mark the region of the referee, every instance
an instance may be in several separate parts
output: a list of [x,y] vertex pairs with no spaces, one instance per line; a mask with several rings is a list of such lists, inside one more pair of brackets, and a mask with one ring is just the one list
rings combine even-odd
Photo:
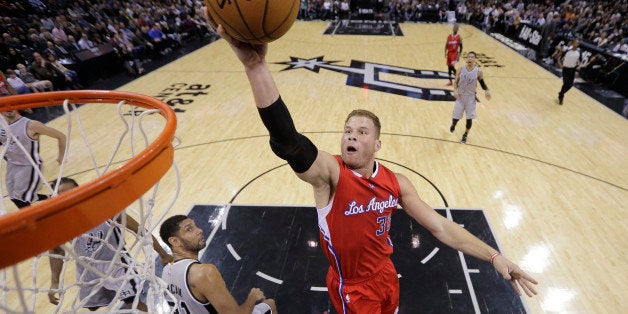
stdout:
[[572,87],[574,82],[576,71],[580,70],[580,63],[581,55],[578,49],[579,45],[579,41],[573,39],[571,49],[566,52],[562,61],[559,58],[558,63],[562,70],[563,80],[563,84],[560,91],[558,95],[558,104],[562,106],[565,93]]

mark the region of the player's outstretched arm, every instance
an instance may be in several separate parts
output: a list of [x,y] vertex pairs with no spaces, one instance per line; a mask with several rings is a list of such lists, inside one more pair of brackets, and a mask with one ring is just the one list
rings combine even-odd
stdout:
[[[238,41],[227,34],[221,24],[217,26],[217,33],[228,42],[245,69],[261,119],[270,134],[270,144],[273,151],[277,156],[287,161],[299,178],[313,185],[316,194],[327,195],[319,199],[316,195],[317,203],[328,203],[330,179],[338,165],[330,154],[319,154],[318,149],[308,138],[297,132],[291,116],[284,102],[280,97],[278,90],[265,60],[268,44],[261,44],[255,45]],[[215,25],[213,21],[209,23]]]
[[217,33],[229,44],[244,67],[251,86],[256,104],[258,108],[264,108],[269,106],[275,102],[279,97],[279,93],[267,65],[265,58],[268,48],[268,44],[258,44],[256,45],[242,42],[233,38],[226,33],[222,25],[218,25],[217,29]]
[[494,266],[504,279],[510,281],[517,294],[522,295],[518,286],[521,286],[525,293],[530,296],[537,294],[532,285],[538,282],[521,270],[518,266],[499,254],[498,251],[489,246],[460,226],[452,221],[440,215],[421,199],[411,182],[403,175],[397,173],[397,177],[401,191],[401,204],[404,209],[410,216],[427,229],[440,241],[454,249],[483,260],[492,262]]

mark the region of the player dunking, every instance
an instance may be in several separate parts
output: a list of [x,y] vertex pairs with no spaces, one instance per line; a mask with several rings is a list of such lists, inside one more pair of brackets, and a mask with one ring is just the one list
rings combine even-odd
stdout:
[[238,41],[226,34],[222,26],[217,26],[218,33],[228,42],[242,64],[250,84],[260,118],[269,132],[271,149],[279,157],[286,160],[297,176],[312,186],[318,218],[321,246],[330,263],[326,283],[331,302],[338,313],[367,313],[390,314],[397,313],[399,309],[399,282],[396,270],[390,258],[393,248],[389,233],[392,215],[399,205],[414,219],[428,230],[439,240],[450,247],[491,263],[504,279],[509,280],[513,288],[520,294],[519,286],[530,296],[536,294],[533,285],[537,282],[516,265],[456,223],[440,215],[420,198],[415,188],[406,176],[393,172],[375,160],[375,154],[381,147],[380,135],[381,125],[378,117],[368,110],[353,110],[345,121],[340,155],[334,155],[320,150],[306,137],[297,131],[287,107],[281,98],[265,58],[268,48],[267,44],[254,45]]
[[454,24],[453,29],[453,33],[447,36],[447,40],[445,46],[445,52],[446,60],[448,68],[449,82],[447,86],[452,86],[452,80],[456,75],[456,71],[455,66],[459,58],[462,51],[462,40],[460,34],[458,34],[459,26],[458,24]]
[[476,65],[476,53],[472,51],[467,54],[466,65],[461,67],[456,77],[454,84],[454,96],[456,99],[453,114],[452,124],[450,127],[450,132],[454,132],[456,125],[464,113],[466,114],[466,130],[461,139],[461,143],[466,144],[468,133],[472,125],[472,121],[476,116],[476,106],[477,100],[476,95],[477,83],[479,82],[481,86],[485,91],[485,96],[488,101],[492,97],[483,79],[483,73],[480,68]]

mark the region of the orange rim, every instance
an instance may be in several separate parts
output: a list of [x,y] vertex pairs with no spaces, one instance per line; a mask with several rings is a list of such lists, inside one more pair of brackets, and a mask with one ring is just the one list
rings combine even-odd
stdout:
[[0,98],[0,111],[14,110],[62,104],[67,98],[71,103],[118,103],[123,100],[128,104],[150,109],[159,109],[166,122],[164,129],[154,141],[140,153],[115,170],[111,170],[98,178],[51,199],[37,203],[16,212],[0,217],[0,269],[4,268],[56,247],[91,229],[121,211],[151,188],[168,170],[172,164],[174,156],[174,150],[172,143],[176,127],[176,116],[170,107],[158,99],[144,95],[126,92],[110,91],[80,90],[29,94],[4,97]]

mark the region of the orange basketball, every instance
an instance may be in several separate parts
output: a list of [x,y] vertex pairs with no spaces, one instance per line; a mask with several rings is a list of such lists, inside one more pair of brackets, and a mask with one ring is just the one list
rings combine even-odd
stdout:
[[279,38],[287,32],[294,22],[298,14],[300,2],[299,0],[204,0],[211,18],[218,24],[222,25],[227,33],[234,38],[244,42],[255,44],[271,42]]

